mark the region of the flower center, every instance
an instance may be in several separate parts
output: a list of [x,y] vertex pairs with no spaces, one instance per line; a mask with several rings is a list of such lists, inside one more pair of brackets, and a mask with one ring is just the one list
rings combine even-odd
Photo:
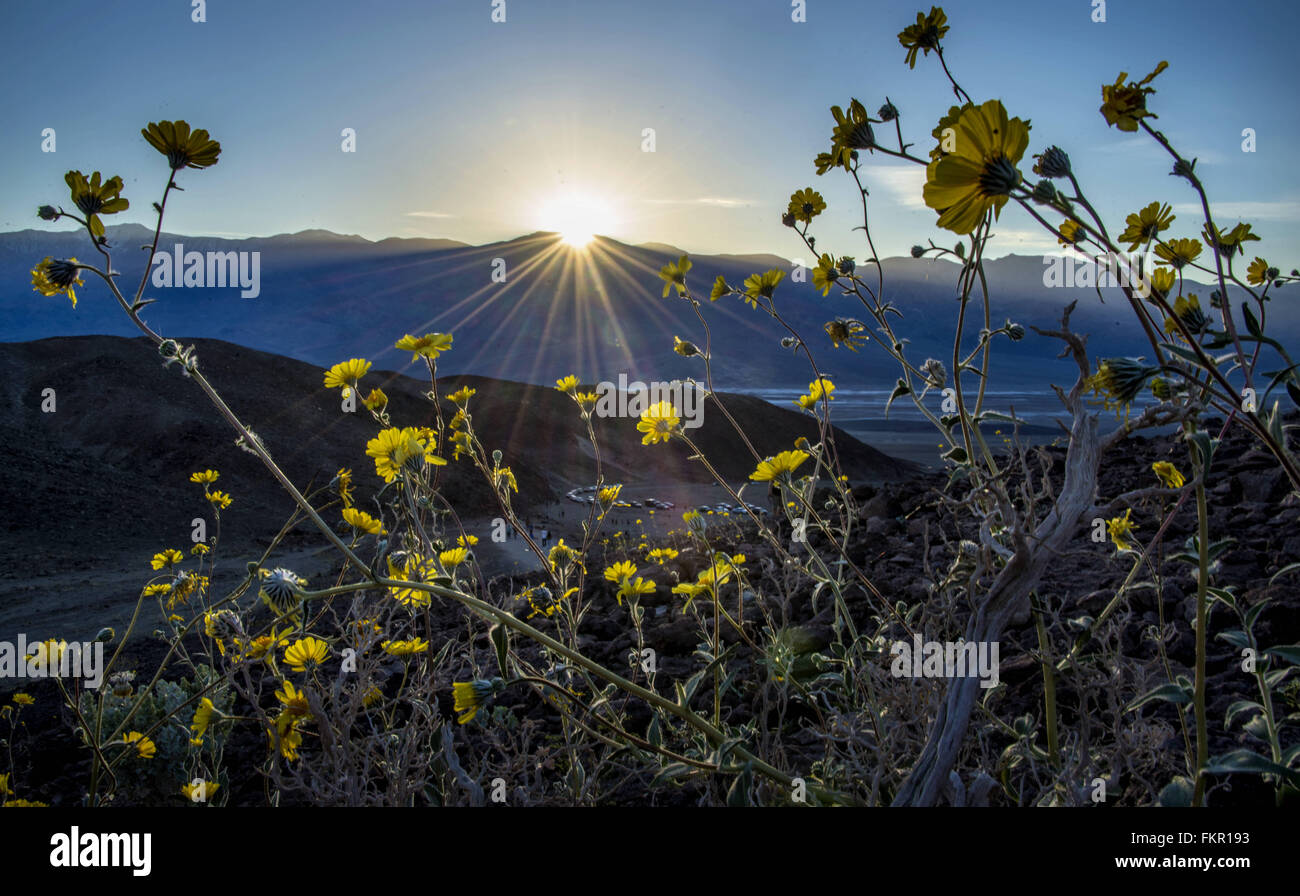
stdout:
[[1020,175],[1014,164],[1005,155],[1000,155],[988,160],[979,178],[979,186],[982,193],[987,196],[1007,195],[1020,182]]
[[850,140],[849,144],[852,148],[859,149],[868,149],[875,146],[874,133],[869,122],[861,122],[853,128],[850,134]]

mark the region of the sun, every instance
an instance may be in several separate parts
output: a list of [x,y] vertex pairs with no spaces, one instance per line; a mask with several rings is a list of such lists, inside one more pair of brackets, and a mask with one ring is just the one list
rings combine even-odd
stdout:
[[590,194],[567,193],[545,200],[539,211],[539,224],[545,229],[558,232],[565,244],[573,248],[584,248],[599,234],[607,234],[616,228],[616,217],[609,203]]

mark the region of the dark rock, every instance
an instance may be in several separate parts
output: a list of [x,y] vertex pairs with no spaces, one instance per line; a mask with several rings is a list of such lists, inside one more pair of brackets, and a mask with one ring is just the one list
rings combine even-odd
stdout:
[[1275,466],[1271,469],[1240,472],[1234,477],[1239,484],[1243,500],[1255,502],[1269,502],[1282,495],[1286,485],[1286,479],[1282,471]]
[[903,509],[897,498],[886,492],[881,491],[862,505],[861,514],[862,518],[883,517],[893,518],[899,515]]

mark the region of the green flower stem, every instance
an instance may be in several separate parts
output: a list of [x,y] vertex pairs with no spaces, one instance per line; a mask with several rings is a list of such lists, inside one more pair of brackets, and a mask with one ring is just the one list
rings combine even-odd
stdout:
[[[258,439],[253,436],[202,374],[196,369],[188,373],[219,412],[236,431],[244,443],[256,454],[279,484],[287,491],[294,501],[330,542],[350,561],[369,577],[373,579],[374,573],[333,530],[275,463]],[[113,280],[106,273],[95,271],[105,280],[116,298],[136,326],[157,345],[162,345],[166,340],[150,328],[127,302]]]
[[[1256,662],[1254,676],[1261,696],[1261,700],[1272,760],[1279,765],[1285,765],[1279,737],[1279,726],[1276,720],[1272,694],[1268,684],[1266,675],[1261,663]],[[1284,787],[1285,782],[1279,777],[1275,791],[1275,803],[1278,807],[1282,806]],[[1254,642],[1253,635],[1243,623],[1243,627]]]
[[[783,559],[796,563],[798,562],[775,538],[748,506],[731,488],[707,459],[701,450],[687,437],[683,434],[683,439],[714,478],[738,505],[746,507],[748,513],[765,536],[781,554]],[[849,558],[846,550],[831,538],[831,543],[836,545],[838,555],[869,592],[879,601],[885,612],[896,617],[903,626],[911,634],[910,628],[861,569]],[[826,525],[799,493],[795,492],[801,503],[823,530],[828,531]],[[840,588],[828,571],[827,578],[833,582],[837,595]],[[820,556],[810,551],[820,561]]]
[[[1208,375],[1214,378],[1229,395],[1236,395],[1235,390],[1204,349],[1163,297],[1153,290],[1150,298],[1166,315],[1170,317]],[[1264,427],[1260,425],[1256,412],[1244,412],[1240,415],[1244,426],[1260,440],[1280,464],[1295,488],[1300,489],[1300,470],[1289,456],[1284,446],[1277,443]],[[1156,359],[1164,366],[1163,353],[1154,334],[1150,329],[1145,317],[1146,311],[1134,295],[1131,287],[1123,287],[1123,291],[1146,331],[1155,352]],[[1028,203],[1018,197],[1018,201],[1027,212],[1052,233],[1058,233]],[[1225,324],[1235,336],[1230,315],[1224,310]],[[1245,354],[1239,352],[1239,361],[1245,367]],[[1106,245],[1109,251],[1118,252],[1113,245]],[[1225,296],[1227,287],[1221,287]],[[1247,370],[1246,374],[1248,383],[1250,375]]]
[[1187,493],[1183,493],[1167,515],[1152,540],[1132,567],[1124,580],[1117,589],[1115,594],[1089,626],[1079,636],[1070,650],[1056,665],[1057,671],[1064,672],[1101,625],[1119,605],[1142,565],[1142,558],[1147,556],[1160,541],[1178,511],[1187,498]]
[[[373,585],[425,591],[430,594],[456,601],[485,619],[501,624],[566,658],[601,679],[676,717],[705,736],[713,747],[721,746],[727,739],[725,733],[690,710],[617,674],[507,612],[470,595],[435,584],[396,580],[376,576]],[[786,787],[793,787],[793,777],[769,764],[744,747],[737,744],[734,753],[752,764],[755,770]],[[364,583],[302,593],[303,600],[320,598],[336,594],[364,590],[375,586]],[[808,783],[808,789],[831,802],[848,805],[857,803],[853,797]]]
[[[539,688],[544,687],[556,691],[585,710],[598,722],[614,730],[618,736],[646,751],[653,752],[672,760],[705,771],[716,773],[739,773],[741,769],[728,769],[717,765],[692,758],[653,744],[614,723],[595,714],[591,707],[567,689],[556,683],[546,679],[534,676],[522,676],[506,683],[529,683]],[[580,728],[608,745],[620,747],[619,741],[597,731],[575,718],[574,723]]]
[[[815,560],[824,580],[830,585],[834,596],[838,616],[846,627],[850,640],[856,642],[859,635],[843,596],[842,585],[837,576],[831,573],[822,557],[805,541],[809,556]],[[827,536],[829,541],[839,547],[837,542],[830,537],[830,528],[811,504],[805,498],[801,491],[784,482],[780,486],[781,499],[784,507],[787,494],[792,494],[800,503],[802,512],[810,516],[817,527]],[[915,634],[904,618],[898,616],[895,610],[896,619],[910,635]],[[889,606],[879,592],[875,592],[882,602]],[[845,554],[844,549],[840,547],[840,553]],[[805,527],[805,539],[807,535],[807,527]]]
[[169,172],[169,178],[157,210],[157,216],[154,236],[149,248],[149,255],[139,284],[134,297],[133,304],[140,302],[147,284],[149,275],[152,270],[152,262],[156,252],[159,239],[167,201],[171,191],[175,188],[175,170]]
[[1060,760],[1055,672],[1051,654],[1051,645],[1043,618],[1043,610],[1036,596],[1031,603],[1037,634],[1039,649],[1041,656],[1040,664],[1044,683],[1044,707],[1046,731],[1050,759],[1053,766],[1060,769]]
[[116,777],[112,771],[112,765],[104,756],[100,743],[100,724],[102,720],[102,698],[100,699],[94,737],[89,736],[90,727],[81,712],[79,702],[70,695],[63,684],[62,678],[55,676],[54,680],[66,705],[70,708],[82,730],[88,733],[83,738],[94,755],[91,765],[91,780],[89,792],[89,800],[91,805],[95,804],[100,767],[108,774],[111,782],[110,789],[116,789]]
[[1103,221],[1091,203],[1086,197],[1074,173],[1070,172],[1069,179],[1075,191],[1074,199],[1078,201],[1090,214],[1106,244],[1111,244],[1111,239]]
[[[1222,255],[1215,243],[1214,252],[1219,287],[1222,293],[1221,313],[1225,329],[1232,338],[1236,354],[1241,363],[1247,388],[1253,388],[1253,374],[1251,368],[1245,364],[1245,354],[1238,335],[1230,308],[1222,262]],[[1214,224],[1206,193],[1203,186],[1191,167],[1172,146],[1163,134],[1151,128],[1147,121],[1139,119],[1139,125],[1173,157],[1176,163],[1181,162],[1188,167],[1187,177],[1199,196],[1205,222],[1213,234],[1219,234],[1218,228]]]
[[[702,451],[685,434],[679,435],[692,450],[708,471],[738,505],[745,507],[765,537],[780,553],[783,559],[797,564],[798,562],[770,532],[734,491],[707,459]],[[897,618],[910,635],[911,629],[873,584],[848,556],[846,550],[831,539],[843,561],[866,586],[870,593],[876,597],[885,611]],[[826,568],[825,563],[815,551],[810,550],[809,555],[816,559],[823,572],[825,578],[836,596],[837,608],[848,623],[849,629],[856,636],[855,630],[843,601],[839,582]],[[824,531],[828,531],[826,525],[800,494],[796,491],[802,505]]]
[[[869,222],[868,193],[861,180],[856,167],[850,171],[859,192],[862,206],[863,230],[877,273],[877,296],[883,295],[883,267],[880,262],[878,253],[875,247]],[[901,144],[901,125],[896,117],[895,122]],[[811,246],[809,251],[814,251]]]
[[[972,258],[961,274],[958,316],[955,328],[952,356],[954,393],[962,431],[963,445],[968,463],[975,468],[975,441],[978,440],[980,449],[992,473],[996,476],[997,466],[978,426],[972,426],[972,418],[966,407],[962,379],[960,348],[965,325],[966,309],[970,292],[974,285],[973,271],[978,263],[984,242],[981,233],[987,238],[988,214],[972,236]],[[980,391],[982,401],[984,379],[982,376]]]
[[687,293],[687,297],[705,333],[705,344],[703,356],[708,397],[711,397],[740,437],[757,463],[762,461],[762,457],[753,446],[747,435],[717,395],[714,389],[711,361],[711,330],[700,310],[699,302]]
[[1198,520],[1198,575],[1196,601],[1196,622],[1195,626],[1196,644],[1194,698],[1194,707],[1196,730],[1196,771],[1192,804],[1197,807],[1203,805],[1206,784],[1205,769],[1208,763],[1208,732],[1206,698],[1207,672],[1207,641],[1209,558],[1209,517],[1204,479],[1206,465],[1201,463],[1195,488]]
[[[1184,760],[1189,770],[1193,768],[1195,752],[1190,731],[1188,725],[1186,707],[1175,702],[1172,706],[1177,715],[1184,746]],[[1159,585],[1159,578],[1157,572],[1158,565],[1151,565],[1148,558],[1148,564],[1152,570],[1154,580],[1157,585],[1157,617],[1158,631],[1163,632],[1167,624],[1163,596],[1163,590]],[[1159,658],[1168,681],[1174,682],[1176,678],[1163,638],[1157,638],[1156,645]]]
[[935,50],[945,74],[953,86],[954,92],[957,97],[967,103],[974,102],[962,87],[955,80],[948,67],[941,47],[936,45]]
[[721,585],[717,580],[717,560],[715,554],[710,556],[710,561],[714,584],[710,590],[713,608],[713,663],[714,667],[713,684],[713,724],[717,726],[721,725],[721,707],[722,665],[719,661],[723,650],[721,642],[721,608],[720,593]]
[[[1153,349],[1155,359],[1160,365],[1164,363],[1160,341],[1147,311],[1134,296],[1131,289],[1123,290]],[[1053,235],[1060,236],[1059,231],[1045,220],[1032,205],[1023,198],[1016,196],[1017,200],[1024,210]],[[1093,236],[1099,247],[1118,256],[1118,250],[1107,235],[1092,230],[1086,223],[1079,221],[1080,225]]]

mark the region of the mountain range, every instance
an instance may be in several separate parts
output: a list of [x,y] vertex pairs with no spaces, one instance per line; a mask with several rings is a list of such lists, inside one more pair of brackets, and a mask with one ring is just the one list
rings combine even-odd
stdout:
[[[357,356],[400,371],[412,361],[392,346],[405,333],[450,332],[455,348],[439,360],[440,370],[542,384],[573,372],[585,381],[703,379],[702,363],[673,353],[674,336],[705,347],[705,332],[689,303],[661,295],[660,267],[684,253],[664,244],[628,245],[600,236],[583,251],[571,250],[553,233],[538,233],[481,247],[434,239],[367,239],[315,230],[239,240],[163,233],[159,251],[259,253],[260,284],[255,298],[241,298],[239,287],[147,288],[144,317],[158,332],[172,337],[217,339],[323,366]],[[688,283],[703,300],[716,388],[738,390],[805,384],[813,374],[802,355],[779,345],[788,330],[732,295],[711,303],[707,296],[716,276],[737,287],[751,274],[778,267],[788,273],[776,291],[777,307],[813,350],[823,373],[841,387],[889,390],[897,373],[884,353],[862,345],[857,353],[833,349],[822,327],[830,319],[866,317],[858,301],[834,289],[824,298],[805,269],[797,278],[790,260],[773,255],[693,256]],[[102,262],[81,231],[26,230],[0,234],[0,340],[14,342],[55,336],[134,335],[134,330],[102,284],[89,277],[74,310],[64,298],[44,298],[32,290],[28,270],[45,255]],[[1070,288],[1045,288],[1043,258],[1012,255],[986,262],[995,329],[1009,319],[1026,326],[1053,327],[1067,302],[1080,300],[1072,322],[1098,356],[1140,356],[1150,352],[1119,289]],[[885,295],[902,316],[896,326],[916,364],[934,356],[950,367],[958,264],[943,259],[885,258]],[[1059,344],[1030,332],[1022,342],[998,345],[992,373],[1003,388],[1046,392],[1050,382],[1069,383],[1072,365],[1058,360]],[[128,296],[140,279],[151,231],[137,224],[108,228],[114,267]],[[1284,296],[1270,303],[1270,330],[1285,341],[1300,333],[1300,313]],[[969,314],[964,350],[973,346],[983,321]],[[1207,306],[1211,287],[1197,288]],[[872,284],[875,274],[858,262]]]

